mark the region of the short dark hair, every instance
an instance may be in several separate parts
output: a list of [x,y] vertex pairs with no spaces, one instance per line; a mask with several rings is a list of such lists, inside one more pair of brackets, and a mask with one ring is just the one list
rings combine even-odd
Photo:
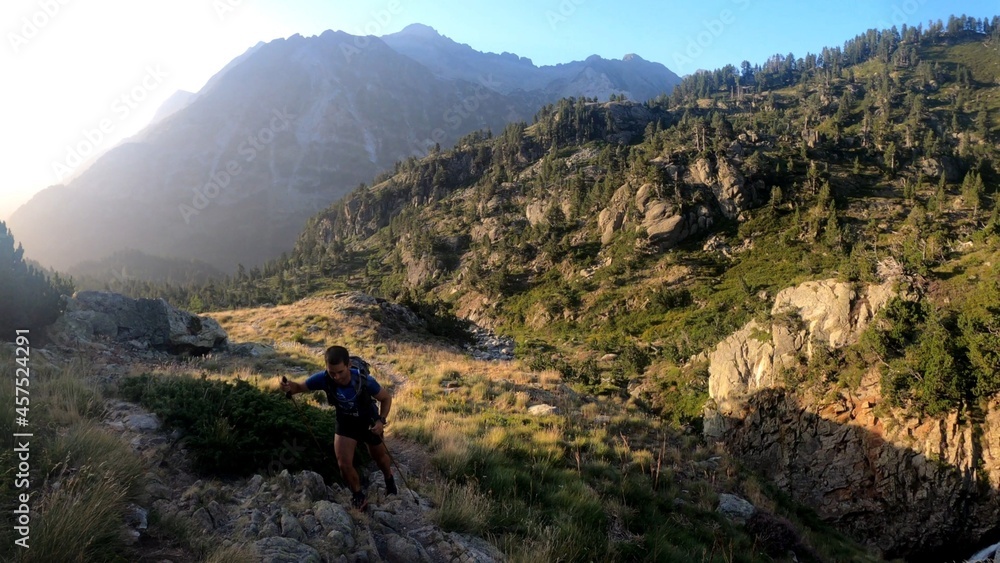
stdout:
[[349,367],[350,359],[350,355],[347,349],[341,346],[330,346],[325,352],[325,362],[330,365],[342,364]]

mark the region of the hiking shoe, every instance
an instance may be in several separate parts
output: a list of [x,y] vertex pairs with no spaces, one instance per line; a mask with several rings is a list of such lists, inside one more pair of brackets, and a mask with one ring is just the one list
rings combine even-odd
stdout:
[[362,491],[358,491],[353,494],[352,501],[352,506],[356,509],[363,511],[367,505],[367,501],[365,493]]
[[398,493],[398,491],[393,477],[389,476],[391,477],[386,478],[385,481],[386,495],[394,495]]

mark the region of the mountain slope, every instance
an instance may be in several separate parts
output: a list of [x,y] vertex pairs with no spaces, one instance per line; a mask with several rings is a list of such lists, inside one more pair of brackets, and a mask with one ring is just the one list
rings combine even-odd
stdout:
[[[186,105],[110,151],[66,186],[50,186],[14,213],[9,223],[32,258],[48,266],[66,268],[79,261],[100,258],[120,249],[135,248],[149,254],[201,260],[232,272],[238,263],[253,265],[275,257],[290,246],[307,218],[377,173],[410,156],[423,156],[439,145],[447,147],[469,131],[490,128],[500,130],[505,123],[529,117],[546,101],[569,92],[590,93],[589,85],[578,77],[560,86],[558,92],[517,86],[507,92],[499,92],[488,68],[474,77],[441,77],[373,37],[365,40],[331,30],[316,38],[293,37],[255,46],[226,66]],[[622,71],[622,79],[656,85],[656,78],[641,79]],[[600,80],[618,88],[614,81],[602,74]]]
[[[988,402],[999,393],[995,312],[1000,306],[995,280],[1000,256],[1000,214],[996,201],[1000,155],[996,142],[1000,91],[993,78],[999,36],[943,25],[899,34],[870,32],[816,58],[776,57],[741,76],[731,67],[688,77],[663,103],[565,101],[543,108],[532,125],[514,123],[493,138],[470,137],[449,151],[401,164],[392,176],[355,192],[309,221],[291,257],[221,293],[214,307],[254,289],[286,301],[324,287],[355,287],[407,301],[441,317],[453,312],[516,338],[518,354],[536,369],[553,369],[585,392],[625,397],[678,424],[700,427],[708,394],[709,352],[748,322],[797,326],[801,318],[772,310],[778,292],[807,281],[835,279],[859,290],[898,270],[913,280],[911,304],[896,303],[860,336],[861,347],[810,346],[781,377],[784,385],[810,394],[787,398],[810,413],[840,413],[836,393],[877,393],[878,409],[897,409],[944,426],[957,419],[971,425],[948,436],[974,435]],[[884,537],[879,546],[896,555],[967,548],[981,527],[967,526],[942,535]],[[894,456],[908,460],[923,454],[904,444],[889,444]],[[748,331],[747,343],[768,342],[769,333]],[[822,424],[834,434],[846,431],[835,416]],[[876,427],[861,432],[862,440],[885,440]],[[976,482],[987,488],[997,481],[993,473]],[[924,479],[926,474],[905,474],[900,479]]]

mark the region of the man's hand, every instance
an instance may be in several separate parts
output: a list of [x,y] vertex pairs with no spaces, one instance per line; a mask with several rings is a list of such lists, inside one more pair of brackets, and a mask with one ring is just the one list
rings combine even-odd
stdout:
[[287,398],[291,398],[292,394],[293,394],[292,387],[291,383],[286,379],[288,377],[282,376],[280,384],[280,388],[285,394]]
[[383,436],[384,428],[384,424],[380,419],[376,419],[374,426],[371,427],[371,431],[375,434],[379,436]]

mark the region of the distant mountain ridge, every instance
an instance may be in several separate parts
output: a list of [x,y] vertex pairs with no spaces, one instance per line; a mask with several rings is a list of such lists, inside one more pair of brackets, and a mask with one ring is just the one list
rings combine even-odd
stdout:
[[[228,272],[238,264],[255,265],[290,249],[307,218],[402,159],[449,146],[471,131],[489,128],[499,132],[507,122],[530,119],[542,106],[566,95],[604,97],[625,92],[649,94],[646,84],[669,89],[661,64],[596,59],[541,69],[514,55],[483,54],[444,38],[429,28],[409,28],[384,40],[371,37],[362,42],[347,33],[330,31],[314,37],[294,36],[256,45],[228,64],[196,94],[177,93],[149,127],[112,149],[67,184],[49,187],[15,212],[8,222],[30,257],[48,266],[65,269],[81,261],[96,260],[130,247],[151,255],[201,260]],[[446,75],[440,66],[462,58],[470,67]],[[509,69],[512,60],[524,69],[520,74]]]
[[535,66],[531,59],[511,53],[482,53],[465,44],[461,44],[441,35],[431,27],[419,24],[412,24],[399,32],[385,36],[383,40],[395,50],[418,61],[439,77],[475,81],[488,71],[501,93],[510,93],[518,89],[542,91],[557,98],[579,96],[596,97],[605,101],[612,95],[623,95],[635,101],[644,101],[670,91],[682,79],[662,64],[649,62],[634,54],[625,55],[622,60],[606,60],[594,54],[585,60],[550,66]]

